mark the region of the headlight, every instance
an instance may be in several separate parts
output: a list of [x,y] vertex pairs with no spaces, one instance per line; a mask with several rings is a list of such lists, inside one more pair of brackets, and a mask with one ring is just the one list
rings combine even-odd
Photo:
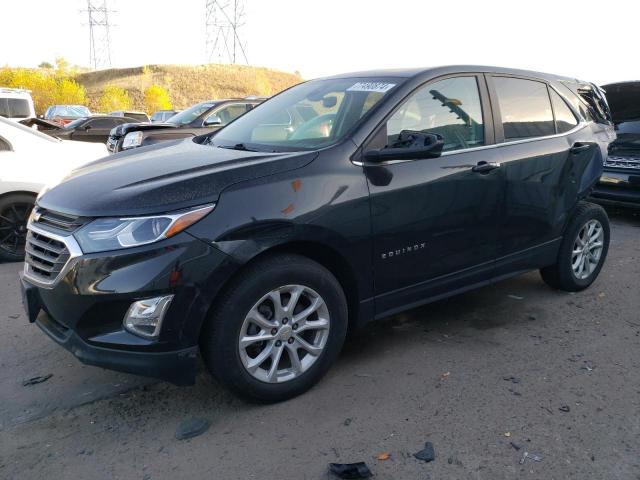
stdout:
[[74,235],[84,253],[92,253],[132,247],[148,244],[173,236],[191,226],[212,211],[215,205],[209,205],[185,211],[155,216],[123,218],[100,218],[93,221],[81,229]]
[[143,133],[140,131],[136,131],[138,132],[133,132],[129,133],[125,136],[121,147],[123,150],[140,146],[142,142],[143,137]]

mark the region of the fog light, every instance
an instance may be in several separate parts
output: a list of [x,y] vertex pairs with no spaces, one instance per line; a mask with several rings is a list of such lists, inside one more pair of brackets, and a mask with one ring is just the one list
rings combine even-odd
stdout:
[[148,338],[154,338],[158,336],[161,329],[164,316],[173,298],[173,295],[167,295],[138,301],[134,302],[130,307],[123,321],[124,328],[134,334]]

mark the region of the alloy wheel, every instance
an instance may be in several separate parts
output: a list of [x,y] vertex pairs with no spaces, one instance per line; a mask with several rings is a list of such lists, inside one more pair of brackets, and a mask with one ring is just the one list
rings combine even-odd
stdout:
[[592,219],[587,222],[579,231],[573,245],[572,256],[571,260],[573,273],[576,278],[582,280],[586,279],[594,272],[598,265],[602,254],[604,242],[604,230],[602,225],[598,220]]
[[292,380],[300,376],[314,364],[323,352],[328,340],[330,325],[330,318],[328,308],[324,300],[315,290],[303,285],[286,285],[273,290],[266,294],[251,308],[242,325],[238,342],[240,357],[244,368],[255,378],[266,383],[279,383]]
[[13,203],[4,208],[0,213],[0,249],[11,255],[20,256],[24,255],[24,251],[26,242],[28,220],[34,205],[30,203],[21,202],[19,203]]

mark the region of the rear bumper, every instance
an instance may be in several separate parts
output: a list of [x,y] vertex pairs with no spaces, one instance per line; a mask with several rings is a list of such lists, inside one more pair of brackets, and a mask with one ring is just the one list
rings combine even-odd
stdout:
[[614,170],[605,170],[603,175],[591,194],[590,200],[598,203],[628,206],[636,208],[640,208],[640,171]]
[[[35,322],[50,338],[73,354],[82,363],[103,368],[160,379],[179,385],[193,385],[195,381],[197,346],[174,351],[158,352],[129,351],[101,346],[92,345],[84,341],[77,333],[70,329],[66,329],[60,324],[54,320],[45,312],[41,311]],[[127,332],[121,331],[118,336],[134,336]],[[135,337],[129,340],[135,342]]]

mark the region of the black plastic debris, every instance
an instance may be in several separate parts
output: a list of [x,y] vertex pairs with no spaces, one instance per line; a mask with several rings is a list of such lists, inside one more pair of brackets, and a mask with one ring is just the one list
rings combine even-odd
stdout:
[[371,477],[372,473],[364,462],[359,462],[350,464],[330,463],[329,466],[330,472],[342,479],[362,479]]
[[563,405],[558,408],[560,412],[570,412],[570,407],[567,405]]
[[202,434],[209,428],[210,424],[209,420],[198,418],[191,418],[181,422],[176,431],[175,436],[176,439],[181,440],[192,438]]
[[30,386],[42,383],[46,381],[51,378],[54,374],[48,374],[46,375],[33,377],[29,379],[24,381],[22,384],[24,386]]
[[414,454],[414,457],[418,459],[427,462],[432,462],[435,458],[435,453],[433,445],[431,442],[426,442],[424,449]]
[[512,376],[506,376],[502,378],[504,379],[502,380],[509,381],[510,381],[515,384],[519,384],[520,383],[520,379],[518,377]]

